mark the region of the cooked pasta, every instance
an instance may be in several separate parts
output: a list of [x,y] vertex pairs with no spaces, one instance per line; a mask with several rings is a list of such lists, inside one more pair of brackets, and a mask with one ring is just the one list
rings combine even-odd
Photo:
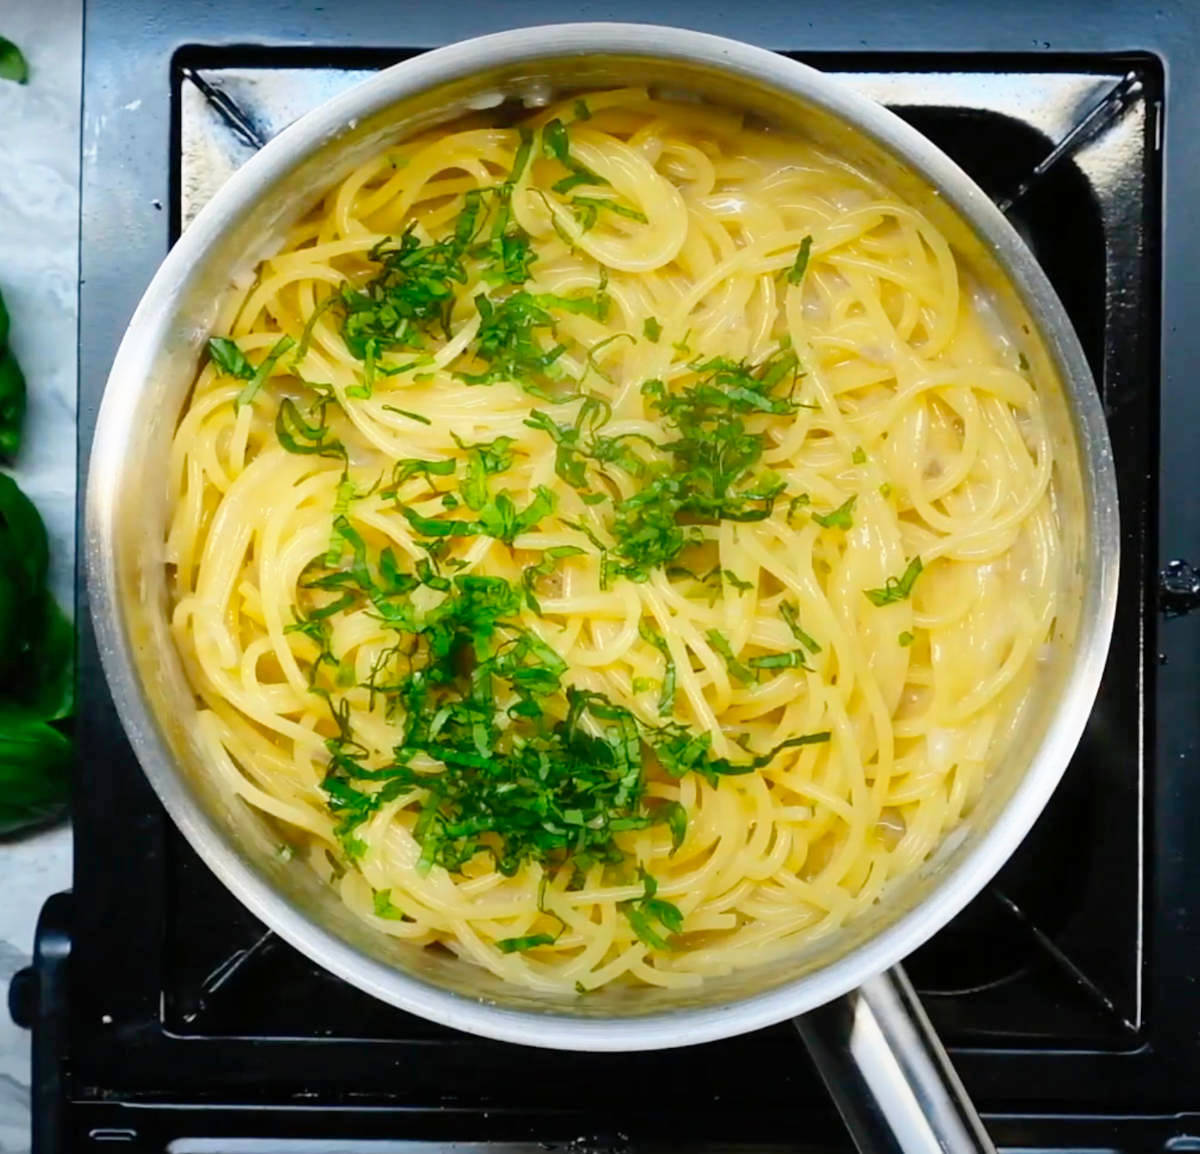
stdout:
[[168,539],[175,640],[197,698],[196,732],[212,772],[279,827],[282,853],[302,855],[378,933],[442,948],[533,990],[583,992],[617,981],[682,986],[798,948],[844,925],[920,864],[974,804],[1027,696],[1053,623],[1060,578],[1050,439],[1028,366],[936,227],[865,172],[797,137],[751,124],[741,114],[620,89],[568,99],[515,122],[498,110],[381,151],[328,192],[224,307],[173,441]]

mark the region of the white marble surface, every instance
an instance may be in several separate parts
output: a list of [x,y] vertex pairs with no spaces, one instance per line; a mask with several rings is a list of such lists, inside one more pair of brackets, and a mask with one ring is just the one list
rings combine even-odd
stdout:
[[[74,588],[75,422],[77,357],[78,201],[81,42],[81,0],[0,0],[0,34],[20,45],[31,67],[29,85],[0,84],[0,283],[12,320],[11,342],[28,382],[29,400],[22,453],[12,472],[43,513],[51,539],[52,587],[69,612]],[[65,825],[28,837],[0,841],[0,996],[0,1071],[0,1153],[11,1154],[29,1150],[29,1035],[12,1025],[4,1003],[10,975],[29,961],[37,915],[46,896],[70,885],[70,838]]]

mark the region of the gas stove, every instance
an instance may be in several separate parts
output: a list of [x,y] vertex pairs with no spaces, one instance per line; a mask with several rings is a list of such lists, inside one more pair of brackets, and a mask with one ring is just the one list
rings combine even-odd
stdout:
[[[1200,508],[1188,444],[1200,407],[1188,368],[1200,362],[1200,326],[1190,317],[1200,288],[1200,157],[1190,142],[1200,116],[1200,15],[1185,6],[1091,11],[1080,1],[1019,22],[995,4],[913,2],[901,12],[853,0],[812,20],[801,7],[747,0],[734,16],[711,4],[607,4],[569,12],[540,0],[449,9],[397,0],[381,7],[353,0],[322,10],[286,0],[245,8],[231,0],[170,6],[170,20],[153,0],[91,0],[86,6],[79,437],[81,480],[105,376],[126,320],[169,245],[230,172],[299,114],[378,69],[443,42],[501,28],[573,18],[658,20],[748,39],[823,68],[894,109],[962,165],[1011,218],[1053,281],[1078,332],[1103,396],[1119,474],[1123,557],[1116,630],[1102,689],[1081,747],[1041,821],[992,886],[906,965],[999,1147],[1200,1150],[1200,850],[1190,833],[1200,822],[1200,618],[1189,617],[1200,583],[1181,557],[1200,555]],[[91,633],[81,628],[74,888],[44,907],[33,966],[13,983],[12,1008],[33,1029],[36,1152],[87,1151],[110,1141],[143,1151],[411,1151],[446,1148],[615,1150],[846,1147],[849,1143],[793,1029],[787,1026],[687,1050],[641,1055],[566,1055],[484,1041],[407,1016],[342,983],[278,940],[224,890],[169,823],[132,757],[106,691]]]

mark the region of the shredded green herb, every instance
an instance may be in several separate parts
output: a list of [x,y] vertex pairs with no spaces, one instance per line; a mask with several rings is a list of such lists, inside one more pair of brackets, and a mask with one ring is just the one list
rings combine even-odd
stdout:
[[748,774],[769,765],[783,749],[826,743],[831,740],[831,731],[822,731],[798,736],[781,742],[769,751],[746,762],[731,762],[728,758],[714,758],[711,753],[712,734],[694,732],[675,722],[669,722],[659,727],[649,739],[661,767],[671,776],[681,777],[690,772],[699,773],[710,785],[717,786],[720,776]]
[[375,915],[379,917],[394,920],[405,920],[406,917],[402,910],[394,905],[391,900],[391,889],[373,891],[373,910]]
[[914,556],[900,577],[889,577],[884,587],[864,590],[865,594],[874,605],[880,607],[907,599],[911,594],[914,585],[923,570],[923,564],[920,556]]
[[765,449],[765,434],[748,428],[746,419],[756,414],[782,416],[796,412],[791,398],[775,393],[781,384],[795,385],[800,367],[794,351],[784,348],[757,365],[717,357],[691,365],[696,381],[678,391],[669,390],[661,380],[645,381],[642,392],[676,437],[660,447],[670,458],[645,472],[647,482],[636,492],[616,505],[612,530],[619,555],[618,572],[634,580],[646,580],[652,569],[672,563],[687,546],[703,538],[701,526],[725,520],[747,522],[767,519],[785,483],[771,471],[754,471]]
[[[413,221],[397,240],[385,239],[369,251],[368,259],[383,266],[381,272],[359,290],[346,286],[340,292],[344,315],[342,334],[350,353],[361,360],[392,348],[421,348],[424,328],[435,325],[449,339],[449,318],[458,285],[467,283],[468,275],[464,260],[466,245],[459,237],[463,230],[456,226],[455,236],[429,244],[422,244]],[[464,209],[458,223],[473,229],[483,203],[477,193]]]
[[672,835],[672,844],[671,857],[680,848],[686,839],[688,828],[687,812],[679,802],[670,802],[660,811],[659,816],[664,818]]
[[798,649],[790,651],[754,657],[747,662],[752,670],[771,670],[793,668],[811,669],[803,650]]
[[810,505],[811,499],[807,493],[802,493],[792,498],[789,502],[786,514],[786,520],[790,525],[794,518],[799,515],[800,510]]
[[655,317],[651,316],[645,319],[643,323],[643,334],[645,338],[653,343],[657,343],[661,337],[662,331],[662,327],[659,321]]
[[467,451],[466,477],[459,488],[464,501],[469,508],[478,512],[486,506],[490,498],[488,477],[502,473],[511,468],[514,455],[512,449],[513,437],[501,436],[489,442],[469,445],[459,443],[459,447]]
[[664,659],[664,671],[661,683],[661,690],[658,708],[659,716],[670,716],[674,711],[677,675],[675,662],[665,638],[651,623],[644,619],[639,624],[639,634],[650,644],[660,651]]
[[806,632],[801,628],[799,621],[798,610],[788,602],[782,602],[780,606],[780,612],[795,639],[808,650],[811,654],[815,655],[820,652],[822,647]]
[[683,914],[674,904],[656,897],[658,881],[639,866],[639,879],[643,884],[643,895],[635,900],[623,902],[618,907],[629,922],[639,940],[654,949],[667,950],[673,948],[660,931],[675,935],[683,931]]
[[340,302],[340,294],[332,293],[322,300],[314,309],[307,319],[301,334],[300,340],[293,355],[291,363],[294,369],[300,368],[305,360],[317,322],[324,313]]
[[250,377],[235,403],[238,407],[251,403],[263,384],[270,375],[281,356],[294,346],[295,342],[290,336],[284,335],[275,344]]
[[211,359],[224,374],[248,380],[254,373],[254,368],[235,341],[229,338],[210,338],[208,342],[208,350]]
[[311,423],[302,416],[299,408],[291,398],[283,398],[275,418],[275,432],[280,445],[288,452],[298,454],[310,454],[346,460],[347,456],[345,448],[341,441],[333,436],[326,422],[324,408],[319,409],[319,423]]
[[847,530],[853,526],[852,513],[858,495],[852,495],[841,505],[827,514],[812,513],[813,520],[824,528],[836,528]]
[[521,952],[543,946],[552,945],[556,942],[557,938],[552,935],[544,933],[538,933],[531,935],[497,940],[495,944],[501,952],[507,954],[515,952]]
[[512,381],[537,395],[546,377],[553,379],[554,364],[567,349],[561,342],[544,347],[536,332],[544,329],[554,334],[555,322],[551,309],[588,315],[602,321],[608,312],[608,296],[602,292],[595,296],[570,298],[549,293],[537,294],[518,291],[497,304],[483,294],[476,295],[475,301],[481,320],[472,351],[489,366],[481,373],[457,372],[457,376],[469,385],[485,385],[500,381]]
[[644,224],[648,223],[648,218],[641,211],[612,198],[599,198],[580,196],[575,196],[570,203],[572,211],[580,225],[582,231],[588,231],[595,226],[599,218],[600,213],[606,211]]
[[[389,547],[375,555],[345,515],[334,523],[341,544],[334,564],[318,556],[301,581],[314,600],[291,628],[312,638],[320,650],[312,688],[328,697],[336,734],[327,741],[330,759],[322,786],[348,856],[364,849],[354,831],[382,805],[420,791],[420,813],[414,832],[422,850],[420,866],[460,870],[475,854],[488,853],[507,876],[527,861],[572,862],[578,869],[625,860],[615,838],[628,831],[666,824],[676,846],[686,833],[686,813],[645,793],[645,769],[651,757],[669,773],[700,772],[714,785],[722,775],[754,772],[787,746],[829,738],[809,734],[744,763],[711,756],[711,735],[696,735],[674,722],[650,727],[604,696],[563,685],[566,663],[550,646],[516,620],[526,592],[502,578],[467,574],[444,578],[429,560],[404,573]],[[365,604],[397,638],[363,683],[400,728],[390,763],[369,765],[352,729],[349,702],[334,697],[341,664],[329,649],[329,616]],[[411,595],[420,584],[444,594],[434,608],[418,609]],[[547,711],[548,698],[562,696],[566,711]]]
[[799,247],[794,263],[788,273],[788,282],[793,285],[801,285],[809,262],[813,239],[810,235],[803,238]]
[[728,568],[721,570],[721,576],[738,591],[739,595],[746,593],[754,588],[754,583],[742,579],[735,573]]
[[910,647],[915,639],[913,633],[909,631],[902,631],[898,637],[898,642],[901,647]]
[[582,555],[585,550],[576,546],[558,546],[545,549],[541,561],[524,569],[522,576],[522,584],[526,602],[530,609],[540,616],[542,612],[541,606],[535,595],[536,584],[542,578],[550,575],[556,567],[558,561],[574,556]]
[[612,437],[599,432],[611,419],[611,406],[602,397],[588,396],[583,399],[572,426],[559,425],[543,411],[533,409],[524,423],[529,427],[543,431],[556,443],[555,469],[558,476],[583,494],[586,502],[593,493],[588,470],[589,464],[594,464],[603,478],[605,465],[617,465],[633,476],[641,476],[648,468],[647,460],[636,452],[632,443],[640,440],[653,447],[653,442],[640,434],[628,434]]
[[747,683],[754,681],[755,677],[753,671],[740,661],[733,651],[727,638],[716,629],[709,629],[706,634],[707,640],[712,647],[724,660],[729,673],[738,680]]
[[568,130],[560,119],[556,118],[546,123],[542,130],[542,145],[545,156],[556,160],[567,169],[569,174],[552,185],[553,192],[564,194],[581,185],[609,185],[608,181],[591,170],[571,156]]
[[378,358],[386,350],[422,348],[429,330],[438,330],[449,340],[450,318],[458,287],[467,283],[470,277],[469,262],[474,262],[482,278],[490,284],[519,286],[527,280],[536,254],[526,233],[511,220],[511,194],[527,165],[532,148],[532,135],[523,128],[510,175],[499,187],[468,190],[451,236],[426,244],[417,235],[414,221],[398,239],[386,238],[369,252],[368,259],[382,266],[381,271],[361,288],[344,287],[337,298],[344,312],[342,335],[351,354],[364,362],[363,395],[369,395],[374,373],[400,371],[381,367]]

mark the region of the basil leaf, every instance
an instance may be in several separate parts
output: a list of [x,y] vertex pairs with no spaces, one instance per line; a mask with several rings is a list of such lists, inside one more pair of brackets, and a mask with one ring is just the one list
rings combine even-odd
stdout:
[[74,707],[75,655],[75,629],[48,591],[43,591],[40,624],[30,638],[29,680],[21,685],[20,698],[32,713],[48,722],[70,717]]
[[0,837],[24,827],[43,823],[59,816],[65,809],[68,797],[73,751],[72,743],[66,735],[27,710],[5,707],[0,712]]
[[26,407],[26,382],[11,348],[0,351],[0,455],[10,458],[16,455],[20,447],[22,426]]
[[47,533],[38,510],[9,475],[0,473],[0,557],[3,569],[13,569],[19,575],[23,592],[28,599],[40,596],[47,575],[49,556]]
[[0,79],[8,80],[21,84],[27,83],[29,72],[27,62],[19,48],[10,40],[0,36]]

